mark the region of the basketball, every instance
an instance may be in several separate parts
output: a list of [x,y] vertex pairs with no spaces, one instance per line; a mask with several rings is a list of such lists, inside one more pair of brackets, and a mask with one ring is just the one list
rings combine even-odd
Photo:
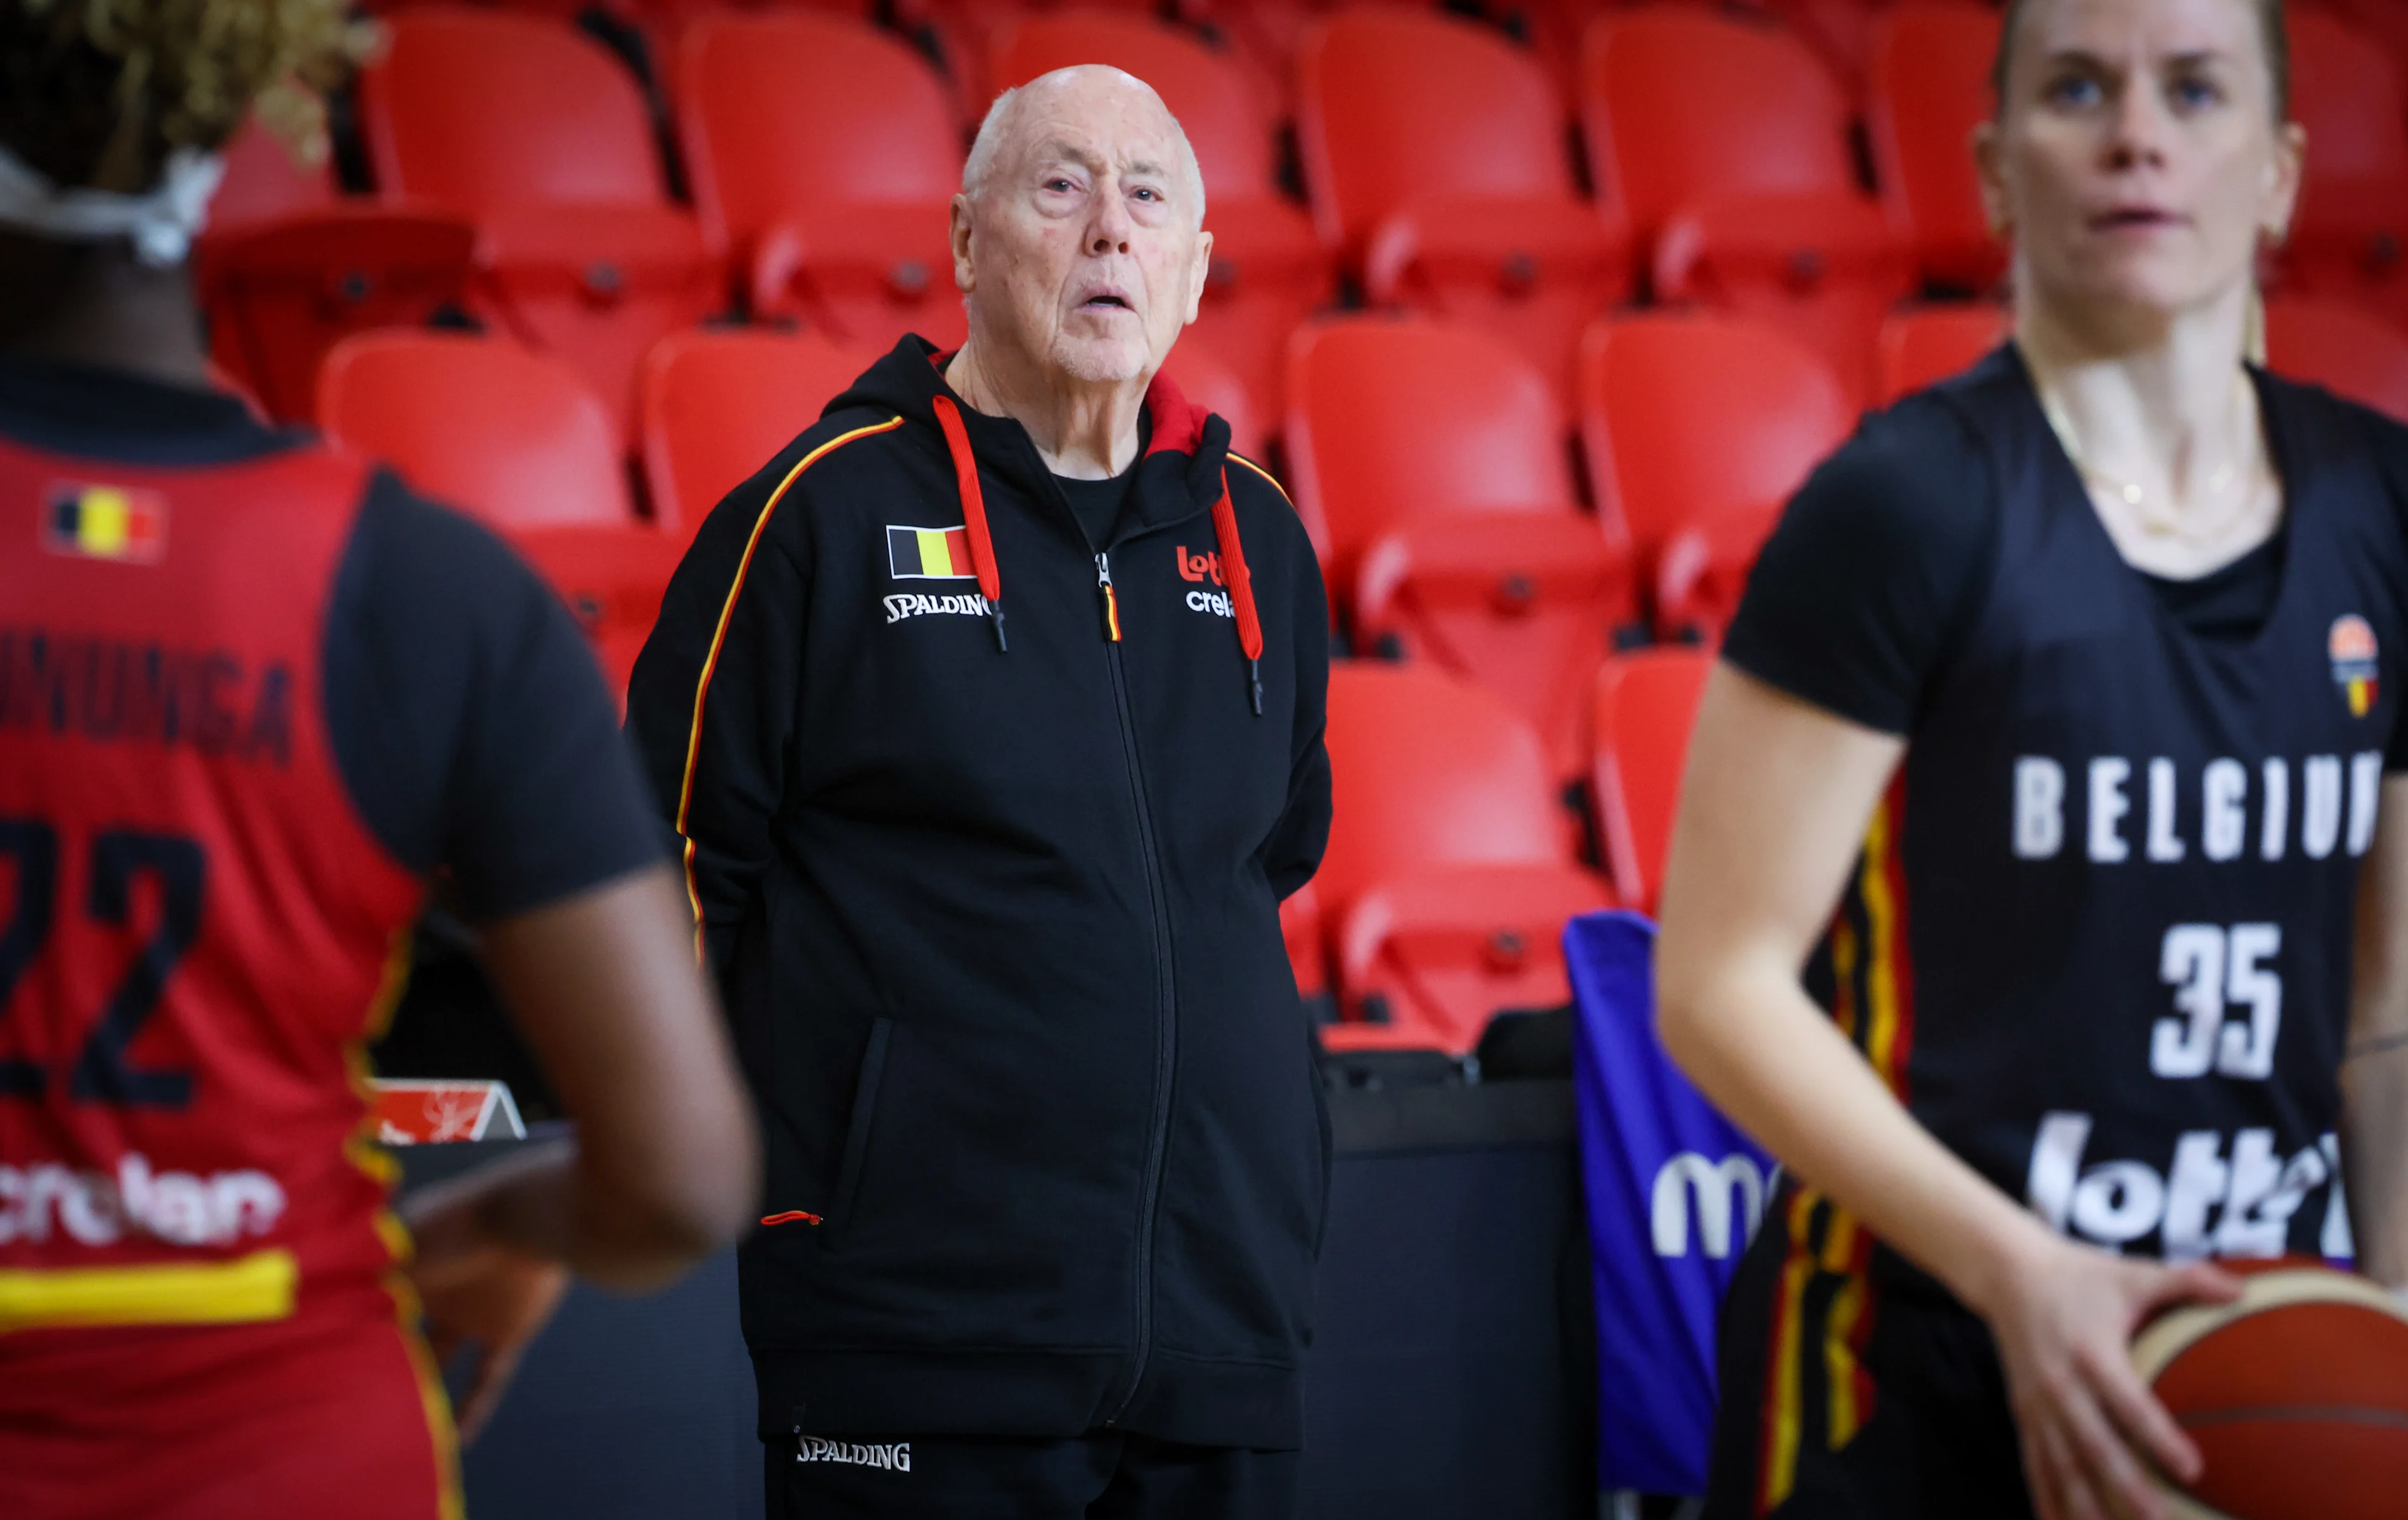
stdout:
[[2372,1283],[2315,1264],[2290,1259],[2247,1269],[2244,1293],[2230,1305],[2185,1307],[2150,1324],[2133,1343],[2133,1363],[2180,1426],[2200,1446],[2205,1467],[2196,1485],[2168,1492],[2173,1513],[2184,1520],[2384,1520],[2400,1514],[2408,1488],[2408,1311]]

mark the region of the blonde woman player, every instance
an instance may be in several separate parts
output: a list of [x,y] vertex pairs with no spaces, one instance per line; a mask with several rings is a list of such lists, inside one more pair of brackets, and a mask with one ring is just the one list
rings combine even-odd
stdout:
[[2148,1469],[2191,1476],[2200,1455],[2128,1369],[2128,1337],[2155,1310],[2235,1291],[2214,1259],[2347,1250],[2385,1283],[2408,1279],[2408,859],[2398,659],[2408,647],[2408,437],[2369,412],[2245,365],[2256,255],[2289,219],[2306,144],[2288,121],[2279,0],[2020,0],[2007,10],[1995,117],[1976,144],[1989,208],[2014,246],[2014,341],[1972,370],[1876,417],[1799,493],[1760,561],[1701,707],[1662,902],[1661,1036],[1708,1094],[1782,1158],[1789,1175],[1727,1307],[1710,1516],[2161,1517]]

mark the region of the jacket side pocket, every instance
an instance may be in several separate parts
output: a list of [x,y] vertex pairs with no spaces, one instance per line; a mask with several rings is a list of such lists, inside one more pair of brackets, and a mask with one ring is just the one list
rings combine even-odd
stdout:
[[843,1145],[836,1190],[822,1238],[832,1245],[841,1239],[853,1219],[894,1021],[882,1016],[873,1020],[866,1051],[858,1072],[849,1123]]

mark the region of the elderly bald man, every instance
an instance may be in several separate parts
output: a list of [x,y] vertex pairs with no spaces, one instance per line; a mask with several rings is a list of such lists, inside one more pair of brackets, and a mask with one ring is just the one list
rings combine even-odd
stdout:
[[996,101],[978,136],[951,219],[969,337],[950,356],[908,337],[711,515],[677,576],[631,682],[629,722],[681,842],[703,953],[719,976],[767,1140],[762,1226],[740,1252],[743,1324],[756,1369],[771,1515],[1276,1517],[1292,1513],[1303,1359],[1326,1197],[1328,1132],[1311,1038],[1283,952],[1277,905],[1315,871],[1328,829],[1326,602],[1309,540],[1276,482],[1157,372],[1198,301],[1211,242],[1194,153],[1153,90],[1119,71],[1089,66],[1049,75]]

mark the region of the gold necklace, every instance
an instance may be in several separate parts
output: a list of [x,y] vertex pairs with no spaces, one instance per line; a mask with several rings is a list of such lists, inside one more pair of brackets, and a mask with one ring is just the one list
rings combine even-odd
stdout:
[[[2162,496],[2153,496],[2136,482],[2108,474],[2089,463],[2059,402],[2043,391],[2041,394],[2042,409],[2053,432],[2086,486],[2094,491],[2105,491],[2133,509],[2143,532],[2153,538],[2174,538],[2195,543],[2211,540],[2251,506],[2251,498],[2244,493],[2239,506],[2201,521],[2197,511],[2186,514],[2169,491]],[[2235,424],[2250,434],[2254,447],[2247,463],[2246,478],[2255,480],[2264,449],[2263,427],[2250,428],[2241,419],[2252,395],[2244,371],[2235,376],[2235,392],[2244,405],[2235,406]],[[2234,462],[2226,462],[2210,476],[2200,506],[2227,495],[2244,473]]]

